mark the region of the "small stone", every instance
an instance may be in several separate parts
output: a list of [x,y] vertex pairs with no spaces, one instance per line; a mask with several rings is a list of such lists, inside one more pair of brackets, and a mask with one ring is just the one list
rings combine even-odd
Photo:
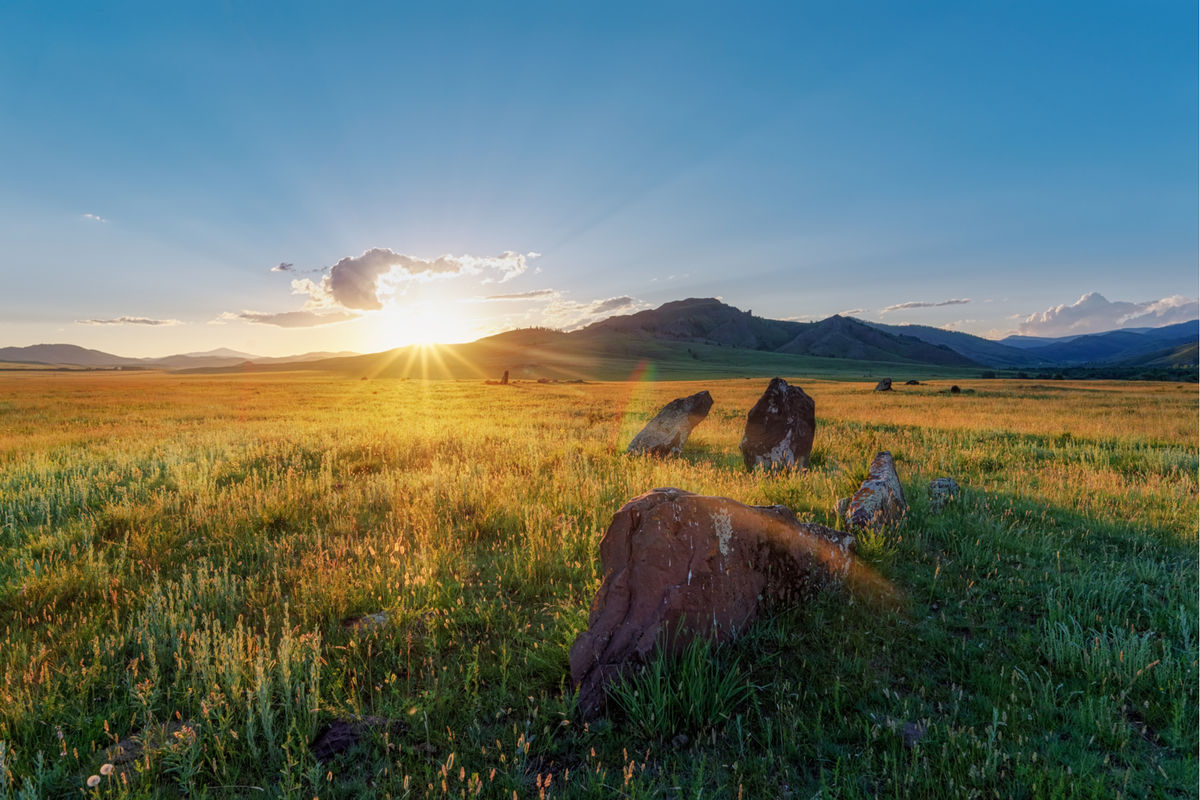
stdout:
[[892,391],[892,384],[893,382],[891,378],[884,378],[879,381],[874,390],[874,391],[879,392]]
[[905,722],[901,727],[900,733],[905,747],[910,750],[914,748],[926,734],[926,728],[918,723],[910,722]]
[[930,506],[932,513],[939,513],[950,502],[956,499],[961,491],[959,486],[953,478],[947,477],[939,477],[929,483]]
[[919,381],[915,379],[910,379],[905,382],[905,385],[920,385]]
[[672,746],[676,749],[681,749],[687,746],[690,740],[686,734],[680,733],[673,737],[672,742]]
[[961,388],[957,385],[952,385],[949,390],[951,394],[959,394],[962,392]]

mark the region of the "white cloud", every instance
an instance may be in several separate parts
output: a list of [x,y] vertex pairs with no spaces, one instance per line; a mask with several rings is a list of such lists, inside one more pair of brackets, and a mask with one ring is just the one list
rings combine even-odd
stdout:
[[537,300],[559,296],[559,291],[552,289],[539,289],[524,292],[504,294],[498,294],[488,295],[482,298],[483,301],[512,301]]
[[1039,313],[1030,314],[1019,324],[1019,334],[1050,337],[1094,333],[1130,327],[1158,327],[1169,324],[1193,320],[1200,316],[1200,301],[1177,295],[1147,302],[1110,301],[1095,291],[1083,295],[1073,304],[1056,306]]
[[[486,282],[505,282],[525,272],[531,259],[537,257],[536,253],[522,254],[510,251],[492,257],[443,255],[431,260],[399,253],[385,248],[373,248],[356,257],[345,257],[332,266],[319,285],[308,281],[310,297],[323,305],[336,304],[348,309],[373,310],[382,308],[381,293],[386,293],[387,289],[408,280],[483,274]],[[281,264],[272,271],[293,271],[293,266]]]
[[109,221],[107,219],[95,214],[87,213],[81,215],[82,219],[90,221],[104,223]]
[[77,324],[92,325],[134,325],[157,326],[170,326],[182,324],[179,320],[173,319],[158,319],[142,317],[126,316],[107,319],[92,319],[76,320]]
[[938,302],[912,301],[889,306],[880,310],[880,313],[887,313],[896,311],[923,308],[939,307],[964,304],[970,303],[972,299],[966,298],[960,299],[952,299]]
[[333,309],[328,310],[314,309],[305,309],[294,311],[272,313],[245,310],[237,313],[224,312],[214,322],[219,324],[229,321],[242,321],[288,328],[311,327],[336,323],[356,319],[361,315],[349,311]]

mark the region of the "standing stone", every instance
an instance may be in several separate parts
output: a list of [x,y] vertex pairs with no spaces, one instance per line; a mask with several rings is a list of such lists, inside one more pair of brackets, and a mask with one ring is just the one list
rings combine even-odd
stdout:
[[799,387],[789,386],[782,378],[773,378],[766,390],[748,414],[744,435],[740,446],[746,468],[751,470],[759,466],[769,469],[778,468],[807,467],[815,433],[815,402]]
[[501,379],[500,384],[503,385],[507,385],[509,382],[509,371],[505,370]]
[[628,447],[626,452],[659,456],[679,454],[694,427],[705,419],[711,408],[713,401],[708,391],[702,391],[691,396],[675,399],[665,406],[634,438]]
[[874,390],[874,391],[879,392],[892,391],[892,378],[884,378],[879,381]]
[[950,502],[958,497],[960,493],[960,487],[954,479],[949,477],[939,477],[930,482],[929,488],[931,513],[938,514]]
[[660,645],[677,652],[697,636],[720,642],[738,635],[763,607],[804,599],[820,588],[859,578],[852,558],[854,536],[816,524],[799,522],[785,506],[747,506],[727,498],[698,495],[672,488],[656,489],[627,502],[615,515],[599,547],[604,578],[589,610],[588,629],[580,634],[570,650],[571,678],[578,691],[577,704],[583,719],[593,718],[603,710],[606,687],[612,680],[644,663]]
[[885,451],[877,454],[870,465],[868,477],[850,499],[845,512],[845,520],[851,531],[867,529],[878,530],[883,527],[897,523],[902,519],[907,509],[907,504],[896,472],[892,455]]

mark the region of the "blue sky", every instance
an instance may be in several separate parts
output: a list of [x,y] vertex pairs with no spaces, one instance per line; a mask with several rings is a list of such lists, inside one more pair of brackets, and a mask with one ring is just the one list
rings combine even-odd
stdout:
[[0,346],[65,341],[129,355],[155,355],[225,346],[269,355],[328,349],[373,350],[427,338],[464,339],[520,324],[565,326],[689,296],[717,296],[764,317],[818,319],[840,311],[887,322],[947,325],[979,334],[1057,333],[1194,319],[1197,293],[1197,13],[1195,3],[600,3],[442,4],[171,3],[141,4],[6,3],[0,9],[0,269]]

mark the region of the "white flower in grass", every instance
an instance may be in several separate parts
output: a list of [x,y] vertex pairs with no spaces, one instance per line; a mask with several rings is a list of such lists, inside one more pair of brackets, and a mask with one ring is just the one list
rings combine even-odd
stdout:
[[111,763],[106,763],[101,766],[99,771],[102,776],[108,776],[112,773],[114,769],[114,765]]
[[90,775],[87,780],[86,783],[89,788],[95,788],[99,784],[101,779],[99,775]]

